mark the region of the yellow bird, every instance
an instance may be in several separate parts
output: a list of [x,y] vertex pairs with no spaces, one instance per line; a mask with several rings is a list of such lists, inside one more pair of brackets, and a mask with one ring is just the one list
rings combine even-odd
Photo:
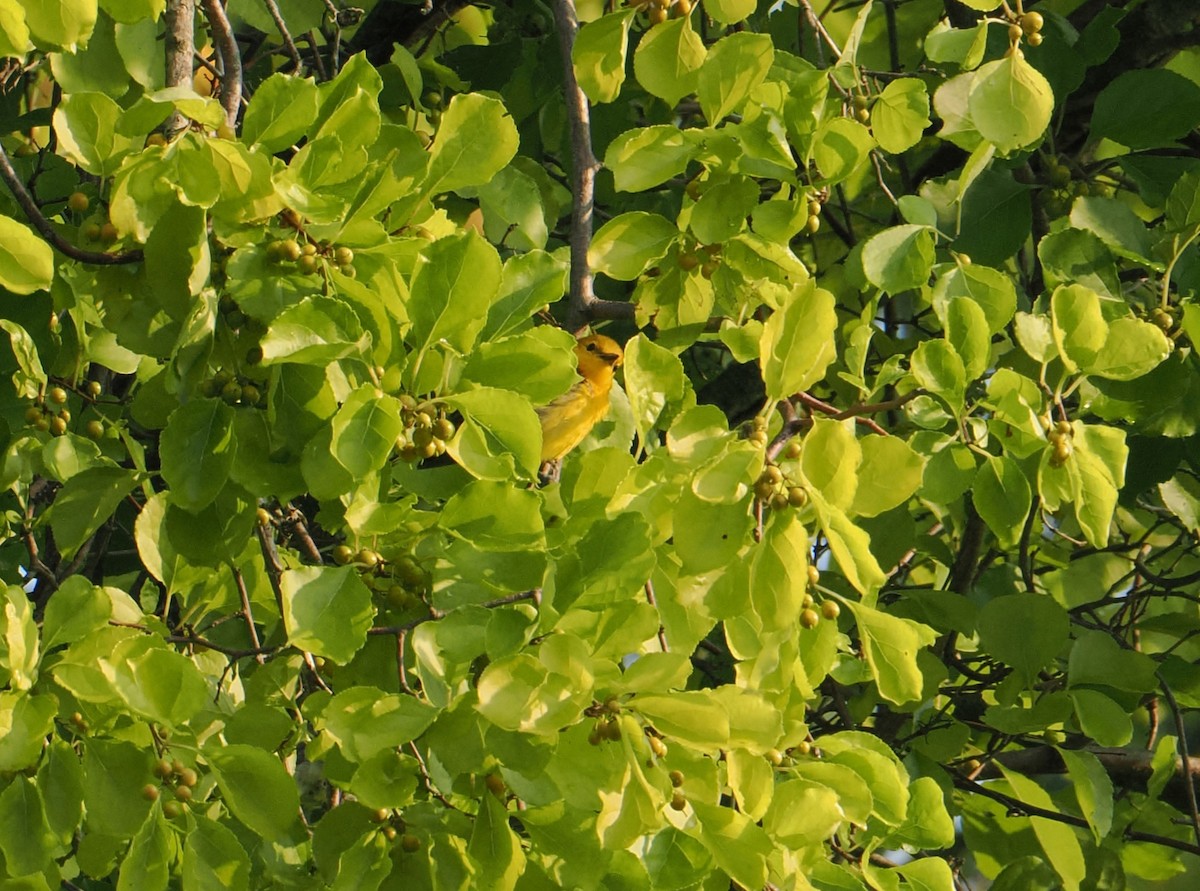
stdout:
[[543,432],[542,462],[560,459],[577,446],[607,413],[615,368],[623,363],[623,351],[618,343],[605,335],[592,335],[579,339],[575,347],[581,380],[568,391],[545,406],[537,409]]

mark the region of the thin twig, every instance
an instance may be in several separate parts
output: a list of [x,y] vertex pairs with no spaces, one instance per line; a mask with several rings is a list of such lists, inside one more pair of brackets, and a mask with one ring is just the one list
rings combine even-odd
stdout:
[[34,227],[49,244],[71,259],[99,265],[115,265],[139,262],[144,258],[141,250],[116,253],[95,252],[82,249],[67,241],[41,212],[36,201],[26,188],[16,172],[6,151],[0,144],[0,175]]
[[[644,586],[648,603],[658,612],[658,606],[653,586],[651,581],[647,580]],[[669,652],[669,649],[664,627],[660,622],[658,627],[657,636],[662,652]]]
[[289,55],[293,61],[295,68],[295,73],[299,73],[303,67],[302,59],[275,0],[262,0],[277,27]]
[[313,66],[319,82],[323,82],[328,80],[329,76],[326,70],[314,32],[310,30],[303,35],[310,48],[313,58]]
[[554,13],[563,65],[563,85],[569,122],[572,165],[572,208],[570,238],[569,308],[568,327],[575,330],[593,318],[633,318],[634,304],[599,299],[595,296],[588,256],[592,234],[595,178],[600,166],[592,150],[588,100],[579,85],[573,68],[572,53],[579,25],[573,0],[554,0]]
[[1158,672],[1160,687],[1173,713],[1177,736],[1176,742],[1181,764],[1181,768],[1194,836],[1197,843],[1197,850],[1200,850],[1200,805],[1198,805],[1194,778],[1188,768],[1189,752],[1185,723],[1179,705],[1170,687]]
[[289,505],[288,511],[285,520],[285,524],[299,539],[303,547],[302,549],[313,563],[320,565],[324,562],[319,550],[312,538],[307,528],[304,514],[296,508]]
[[[242,609],[241,609],[253,647],[256,651],[261,651],[261,642],[254,621],[248,593],[242,573],[234,564],[229,565],[238,591]],[[257,652],[255,658],[258,663],[263,664],[265,659],[261,652]]]
[[800,5],[804,13],[810,24],[830,48],[835,57],[840,57],[842,52],[838,45],[826,29],[818,16],[812,6],[810,0],[800,0]]
[[202,0],[212,35],[215,49],[221,61],[221,77],[220,100],[225,111],[228,125],[233,128],[236,124],[242,94],[243,80],[240,51],[221,0]]
[[[1081,828],[1089,828],[1088,821],[1083,818],[1046,809],[1036,806],[959,776],[953,776],[954,784],[963,791],[981,795],[1018,812],[1023,817],[1039,817]],[[1200,845],[1195,845],[1165,836],[1148,833],[1126,828],[1124,838],[1131,841],[1142,841],[1200,855]]]

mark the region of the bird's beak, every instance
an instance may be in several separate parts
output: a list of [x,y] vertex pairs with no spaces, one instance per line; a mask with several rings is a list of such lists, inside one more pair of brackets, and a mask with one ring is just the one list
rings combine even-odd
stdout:
[[602,359],[615,367],[621,365],[623,357],[621,354],[606,352],[597,354]]

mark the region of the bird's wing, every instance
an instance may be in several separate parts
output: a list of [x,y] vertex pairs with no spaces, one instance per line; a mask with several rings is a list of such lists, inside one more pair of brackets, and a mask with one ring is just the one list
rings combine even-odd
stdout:
[[592,428],[604,415],[607,410],[607,402],[590,382],[583,380],[576,383],[571,389],[548,404],[536,410],[542,425],[543,437],[542,461],[560,458],[580,443]]

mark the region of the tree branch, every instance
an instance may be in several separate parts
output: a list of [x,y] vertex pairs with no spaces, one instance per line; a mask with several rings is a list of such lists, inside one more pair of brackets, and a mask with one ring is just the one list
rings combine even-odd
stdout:
[[0,144],[0,175],[33,226],[48,243],[70,259],[100,265],[118,265],[139,262],[144,258],[141,250],[113,253],[95,252],[82,249],[69,242],[42,213],[35,200],[17,174],[7,153]]
[[[165,87],[191,86],[193,78],[194,30],[195,0],[167,0],[164,13],[165,33]],[[187,127],[187,119],[178,111],[173,111],[166,126],[167,132],[174,133]]]
[[230,127],[235,127],[241,100],[243,84],[243,78],[240,51],[221,0],[203,0],[205,15],[208,20],[216,51],[221,61],[221,80],[220,101],[226,113],[226,120]]
[[299,73],[303,67],[302,59],[275,0],[262,0],[277,27],[286,48],[294,63],[295,73]]
[[568,328],[577,329],[593,318],[633,318],[634,304],[602,300],[595,296],[588,256],[592,234],[595,180],[600,165],[593,153],[590,132],[590,115],[588,101],[577,81],[573,67],[572,52],[579,25],[573,0],[554,0],[553,7],[563,65],[563,85],[570,128],[570,143],[572,163],[572,213],[571,218]]

